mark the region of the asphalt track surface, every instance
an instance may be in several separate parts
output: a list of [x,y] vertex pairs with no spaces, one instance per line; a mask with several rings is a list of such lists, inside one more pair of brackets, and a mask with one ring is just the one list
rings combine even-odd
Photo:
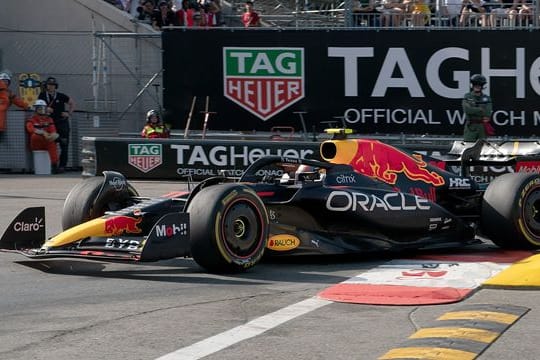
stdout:
[[[0,359],[8,360],[49,359],[61,360],[84,359],[199,359],[376,359],[402,344],[414,333],[432,323],[443,314],[455,311],[466,305],[513,305],[530,309],[479,355],[477,359],[539,359],[540,289],[480,289],[460,303],[430,306],[377,306],[326,302],[314,298],[318,292],[374,267],[387,259],[341,258],[266,260],[247,273],[234,275],[211,275],[206,273],[190,259],[175,259],[156,263],[140,264],[109,263],[68,259],[32,261],[14,254],[0,253]],[[72,186],[80,180],[80,175],[72,173],[54,176],[19,175],[11,174],[0,175],[0,229],[2,233],[20,209],[31,206],[46,206],[47,236],[60,232],[60,220],[63,201]],[[185,188],[185,184],[133,181],[140,194],[151,196]]]

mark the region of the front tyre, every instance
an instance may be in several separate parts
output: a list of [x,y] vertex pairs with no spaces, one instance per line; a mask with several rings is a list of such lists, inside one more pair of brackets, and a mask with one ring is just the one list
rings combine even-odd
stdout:
[[502,175],[493,180],[484,194],[481,215],[481,231],[497,245],[504,248],[523,249],[540,248],[540,178],[539,174],[514,173]]
[[191,255],[200,266],[211,272],[236,272],[248,269],[256,265],[262,257],[266,244],[268,233],[268,218],[265,206],[261,200],[252,189],[244,185],[236,183],[220,184],[204,188],[193,198],[188,207],[187,211],[190,215]]
[[137,191],[128,183],[126,191],[102,191],[104,181],[104,177],[92,177],[84,179],[73,187],[67,196],[64,203],[62,215],[62,228],[65,230],[90,220],[104,215],[106,211],[115,211],[127,206],[127,200],[132,196],[138,196]]

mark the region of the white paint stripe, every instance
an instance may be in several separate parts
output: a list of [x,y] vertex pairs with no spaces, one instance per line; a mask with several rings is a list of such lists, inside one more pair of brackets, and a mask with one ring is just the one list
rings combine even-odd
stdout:
[[290,320],[310,312],[333,302],[314,297],[286,307],[253,320],[245,324],[216,335],[196,343],[160,357],[155,360],[194,360],[199,359],[219,351],[239,342],[259,335]]

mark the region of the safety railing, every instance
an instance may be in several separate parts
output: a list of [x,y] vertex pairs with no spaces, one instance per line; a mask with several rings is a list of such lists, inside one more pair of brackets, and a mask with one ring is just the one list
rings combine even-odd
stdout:
[[[331,8],[325,8],[310,10],[299,10],[278,14],[273,13],[267,14],[261,10],[260,14],[263,22],[267,27],[296,28],[338,27],[353,28],[374,28],[378,29],[391,28],[417,28],[421,29],[430,28],[487,30],[492,29],[532,29],[540,26],[540,16],[535,3],[523,3],[512,6],[498,2],[481,2],[477,0],[464,0],[461,7],[450,8],[443,6],[445,0],[439,0],[432,2],[420,0],[408,1],[397,0],[393,2],[389,0],[373,2],[374,11],[370,12],[364,12],[360,9],[355,7],[353,1],[338,2]],[[424,13],[418,11],[417,4],[425,4]],[[231,18],[239,17],[241,13],[228,15]]]

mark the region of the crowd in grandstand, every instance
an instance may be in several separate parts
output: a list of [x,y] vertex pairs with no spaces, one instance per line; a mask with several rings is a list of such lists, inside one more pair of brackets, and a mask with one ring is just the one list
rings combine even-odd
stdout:
[[[535,5],[536,0],[491,0],[487,2],[483,0],[352,0],[352,9],[353,26],[392,27],[400,27],[405,26],[418,27],[434,25],[439,26],[462,27],[525,27],[538,23]],[[166,26],[206,27],[213,26],[221,26],[225,24],[222,14],[220,0],[104,0],[132,14],[138,21],[152,25],[157,31]],[[253,1],[246,1],[244,13],[240,19],[245,27],[260,26],[260,15],[253,10]]]
[[382,0],[353,0],[352,11],[356,26],[379,26],[383,27],[422,26],[435,25],[457,27],[521,27],[535,25],[535,8],[534,3],[527,0],[492,0],[488,2],[480,0]]
[[204,27],[219,26],[225,25],[222,15],[220,0],[104,0],[115,6],[130,13],[138,21],[151,25],[154,29],[159,30],[166,26]]

